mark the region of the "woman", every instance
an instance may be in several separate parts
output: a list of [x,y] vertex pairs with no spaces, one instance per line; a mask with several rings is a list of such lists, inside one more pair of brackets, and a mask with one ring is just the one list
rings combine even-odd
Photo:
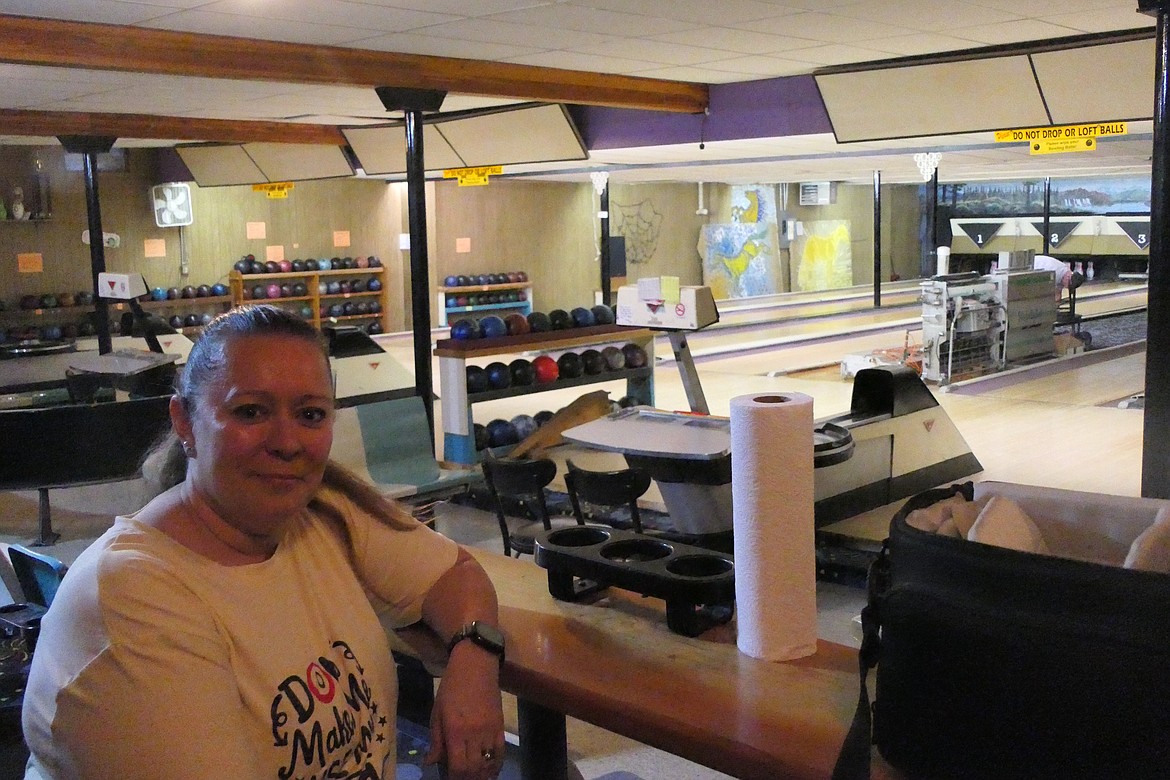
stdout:
[[394,777],[396,673],[374,602],[399,626],[422,619],[441,637],[452,639],[449,663],[436,696],[429,761],[446,763],[451,778],[494,778],[501,767],[504,745],[498,676],[503,650],[481,637],[499,623],[491,581],[465,550],[414,521],[407,513],[329,461],[334,413],[331,374],[323,342],[312,326],[274,306],[254,306],[229,311],[205,327],[178,379],[170,406],[173,436],[147,464],[172,486],[131,517],[122,517],[76,561],[45,618],[25,697],[24,727],[31,754],[29,775],[57,780],[349,778],[367,780]]

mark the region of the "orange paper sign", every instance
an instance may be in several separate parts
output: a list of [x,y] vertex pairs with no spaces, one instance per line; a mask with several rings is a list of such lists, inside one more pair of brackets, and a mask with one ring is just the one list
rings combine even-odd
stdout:
[[246,237],[249,239],[257,239],[261,240],[266,238],[266,222],[246,222]]
[[165,239],[144,239],[144,257],[149,258],[166,258],[166,243]]
[[351,246],[349,231],[333,231],[333,246],[336,248],[343,248]]
[[270,245],[266,247],[266,260],[278,262],[285,260],[284,245]]
[[43,256],[39,253],[21,253],[17,255],[18,267],[18,272],[23,273],[39,273],[43,272]]

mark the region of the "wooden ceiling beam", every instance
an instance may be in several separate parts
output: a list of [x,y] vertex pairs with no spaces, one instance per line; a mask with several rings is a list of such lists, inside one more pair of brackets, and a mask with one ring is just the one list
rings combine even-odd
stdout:
[[262,142],[345,146],[347,142],[342,132],[335,126],[301,123],[210,119],[130,114],[32,111],[0,109],[0,127],[5,135],[41,136],[78,135],[122,138],[239,143]]
[[702,84],[485,61],[290,43],[113,25],[0,15],[0,63],[68,67],[214,78],[360,87],[393,86],[444,90],[456,93],[548,102],[594,105],[698,114],[708,107],[708,87]]

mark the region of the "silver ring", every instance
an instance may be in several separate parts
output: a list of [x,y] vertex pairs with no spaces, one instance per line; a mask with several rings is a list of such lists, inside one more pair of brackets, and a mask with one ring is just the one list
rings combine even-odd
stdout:
[[493,748],[486,748],[481,751],[481,755],[484,760],[490,762],[495,758],[496,754]]

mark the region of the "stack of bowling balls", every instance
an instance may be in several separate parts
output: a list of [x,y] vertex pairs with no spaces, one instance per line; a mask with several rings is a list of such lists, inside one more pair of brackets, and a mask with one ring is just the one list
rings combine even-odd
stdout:
[[312,273],[320,271],[366,269],[382,267],[378,256],[315,258],[274,261],[258,261],[254,254],[247,254],[233,264],[233,269],[242,274]]
[[519,414],[508,420],[496,418],[486,424],[474,423],[473,428],[476,450],[489,448],[506,447],[521,442],[553,418],[554,413],[546,410],[533,415]]
[[[561,380],[597,376],[624,369],[645,368],[648,363],[648,356],[641,344],[629,343],[621,347],[610,345],[601,350],[590,348],[581,352],[565,351],[558,356],[540,355],[533,359],[517,358],[506,364],[501,361],[494,361],[485,366],[468,364],[465,368],[467,393],[475,394],[511,388],[547,385]],[[476,324],[468,318],[466,328],[472,328]]]
[[482,287],[498,285],[528,283],[528,274],[523,271],[472,275],[450,275],[445,277],[443,286],[447,288],[468,287],[478,286]]
[[[571,310],[555,309],[547,313],[535,311],[526,316],[518,313],[509,314],[502,318],[490,314],[477,322],[471,317],[461,318],[452,325],[451,338],[460,340],[540,333],[616,324],[612,307],[600,304],[590,308],[578,307]],[[483,326],[488,319],[493,320],[487,329]],[[501,320],[504,326],[502,330],[496,320]]]

